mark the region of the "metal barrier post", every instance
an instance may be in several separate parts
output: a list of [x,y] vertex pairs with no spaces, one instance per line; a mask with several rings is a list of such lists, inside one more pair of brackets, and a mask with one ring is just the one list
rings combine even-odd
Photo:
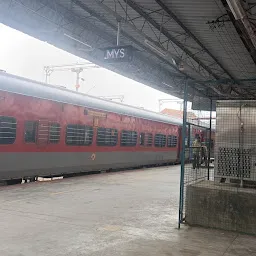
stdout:
[[209,140],[208,155],[208,171],[207,178],[209,181],[210,177],[210,157],[211,157],[210,153],[212,144],[211,140],[212,126],[212,98],[210,101],[210,127],[209,136]]
[[180,224],[182,223],[183,219],[183,214],[184,196],[184,180],[185,162],[185,149],[186,133],[187,115],[187,108],[188,90],[188,80],[187,78],[185,84],[184,88],[184,92],[183,109],[183,117],[182,136],[182,143],[181,162],[180,183],[180,190],[179,209],[179,215],[178,228],[180,228]]

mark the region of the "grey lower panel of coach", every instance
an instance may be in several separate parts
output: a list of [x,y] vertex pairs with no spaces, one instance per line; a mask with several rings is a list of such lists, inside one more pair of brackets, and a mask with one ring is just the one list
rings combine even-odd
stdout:
[[73,173],[109,169],[134,167],[144,165],[158,164],[171,162],[175,162],[177,159],[177,152],[173,151],[167,152],[100,152],[96,153],[90,152],[61,152],[47,153],[49,152],[38,153],[34,152],[24,153],[0,153],[0,161],[1,165],[0,174],[0,180],[8,179],[21,178],[27,176],[40,176],[55,175],[69,173]]

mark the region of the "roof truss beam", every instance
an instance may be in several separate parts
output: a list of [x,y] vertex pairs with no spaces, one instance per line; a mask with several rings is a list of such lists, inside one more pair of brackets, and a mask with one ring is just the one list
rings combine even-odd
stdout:
[[194,40],[202,49],[205,52],[217,63],[230,78],[234,79],[228,70],[223,67],[223,66],[212,53],[208,50],[194,34],[185,26],[171,10],[164,4],[162,0],[155,0],[162,9],[178,24],[190,37],[194,39]]
[[126,1],[129,6],[138,13],[150,23],[153,27],[159,31],[166,37],[176,45],[185,53],[190,57],[202,67],[211,75],[216,79],[220,78],[210,69],[202,62],[189,50],[180,43],[175,37],[170,34],[168,30],[163,27],[159,24],[145,12],[143,11],[141,7],[137,5],[134,1],[130,0],[123,0]]
[[[226,0],[221,0],[221,1],[223,5],[227,11],[227,14],[230,20],[234,26],[238,34],[247,50],[250,54],[255,64],[256,64],[256,50],[251,40],[247,34],[247,32],[243,29],[243,26],[239,25],[239,21],[235,20],[235,19],[231,11],[228,11],[229,9],[229,7]],[[252,9],[254,7],[253,5]]]
[[[197,72],[201,74],[203,77],[207,77],[209,73],[214,79],[219,79],[221,75],[227,74],[232,80],[233,78],[232,76],[219,62],[209,51],[178,19],[167,7],[167,6],[163,4],[161,0],[155,0],[166,13],[178,24],[179,24],[189,37],[191,37],[203,50],[197,53],[193,53],[188,49],[182,43],[169,33],[169,31],[159,24],[143,10],[141,6],[140,6],[132,0],[123,0],[135,11],[138,13],[150,24],[167,38],[169,39],[168,44],[171,43],[173,47],[176,51],[178,56],[179,54],[177,47],[182,51],[181,58],[186,60],[191,67]],[[217,75],[208,65],[207,65],[202,62],[196,55],[205,51],[213,60],[220,69]],[[248,90],[242,88],[238,89],[231,87],[232,91],[239,95],[243,98],[248,92]]]
[[[187,78],[192,81],[196,80],[191,76],[187,74],[183,71],[179,70],[178,67],[173,64],[173,63],[162,57],[161,57],[153,51],[149,49],[142,43],[138,41],[138,40],[131,37],[125,32],[125,28],[124,30],[123,28],[122,33],[126,38],[130,38],[131,41],[135,42],[135,43],[146,51],[158,58],[158,59],[162,61],[160,62],[166,64],[172,67],[179,73],[185,77],[183,78]],[[205,89],[204,93],[202,90],[198,90],[196,84],[192,83],[191,84],[195,91],[196,91],[200,94],[205,96],[206,97],[212,97],[215,93],[212,89],[212,88],[205,84],[201,83],[197,81],[196,83],[199,84],[205,88]],[[124,18],[117,13],[116,10],[114,10],[105,5],[101,2],[98,0],[96,0],[96,3],[111,15],[115,17],[118,20],[122,20],[124,21]],[[132,23],[126,22],[125,21],[123,26],[127,26],[137,32],[144,39],[148,37]],[[104,23],[103,19],[105,18],[101,17],[100,21]],[[88,11],[88,8],[86,8],[86,11]],[[200,66],[198,66],[198,69],[200,69]],[[170,42],[169,38],[168,41]]]
[[[153,51],[149,50],[146,46],[128,34],[126,32],[122,31],[122,35],[132,42],[133,42],[137,45],[142,48],[159,58],[162,62],[167,64],[173,68],[178,72],[178,74],[170,72],[170,71],[164,68],[162,70],[170,75],[169,78],[169,83],[171,82],[179,86],[176,88],[176,91],[173,91],[173,88],[170,87],[164,88],[166,92],[171,93],[178,95],[177,90],[182,91],[182,87],[180,88],[179,89],[181,83],[177,82],[180,81],[185,81],[184,78],[187,78],[193,81],[195,80],[181,71],[172,63],[163,58],[158,55]],[[117,31],[117,24],[115,25],[106,20],[106,19],[94,11],[92,10],[81,1],[79,0],[72,0],[74,4],[75,4],[88,13],[93,17],[94,17],[104,24],[108,26],[114,30],[115,31]],[[199,95],[204,95],[202,96],[208,97],[214,94],[214,92],[210,87],[206,86],[205,91],[200,90],[199,91],[193,83],[191,86]],[[117,20],[121,18],[122,17],[117,17],[116,16]],[[161,87],[165,87],[163,83],[162,83]],[[147,63],[149,61],[143,60]]]

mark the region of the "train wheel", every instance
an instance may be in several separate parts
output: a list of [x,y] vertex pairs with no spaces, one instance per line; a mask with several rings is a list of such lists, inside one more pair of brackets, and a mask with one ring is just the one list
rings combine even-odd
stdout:
[[34,176],[30,178],[30,182],[34,182],[38,179],[36,178],[38,177]]

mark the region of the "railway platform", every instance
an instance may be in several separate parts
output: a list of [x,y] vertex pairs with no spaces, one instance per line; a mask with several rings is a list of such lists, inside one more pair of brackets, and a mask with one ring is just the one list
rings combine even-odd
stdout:
[[231,232],[183,226],[180,230],[177,230],[179,190],[179,180],[180,166],[171,166],[145,169],[76,177],[46,182],[39,182],[10,186],[0,187],[0,256],[80,256],[84,255],[119,256],[143,255],[148,256],[154,255],[173,256],[239,256],[256,256],[256,238]]

